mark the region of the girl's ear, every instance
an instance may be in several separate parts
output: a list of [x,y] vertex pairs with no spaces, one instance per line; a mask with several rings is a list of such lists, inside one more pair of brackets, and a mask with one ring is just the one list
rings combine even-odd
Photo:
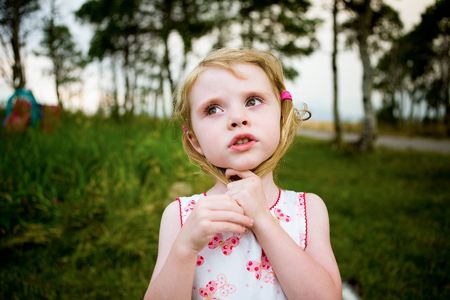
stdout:
[[204,155],[199,143],[197,139],[193,133],[189,131],[186,132],[189,141],[192,146],[199,154]]

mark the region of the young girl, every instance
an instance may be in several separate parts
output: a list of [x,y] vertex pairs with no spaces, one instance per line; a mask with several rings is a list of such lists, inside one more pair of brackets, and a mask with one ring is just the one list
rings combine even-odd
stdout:
[[176,112],[183,122],[183,144],[189,157],[207,173],[215,178],[215,185],[205,193],[177,199],[167,207],[163,214],[161,222],[158,258],[144,299],[341,299],[341,282],[339,272],[330,243],[328,215],[323,201],[315,194],[282,190],[274,183],[273,170],[291,143],[296,133],[299,117],[294,110],[290,94],[285,89],[282,69],[278,60],[269,53],[252,50],[221,49],[209,54],[187,78],[179,90]]

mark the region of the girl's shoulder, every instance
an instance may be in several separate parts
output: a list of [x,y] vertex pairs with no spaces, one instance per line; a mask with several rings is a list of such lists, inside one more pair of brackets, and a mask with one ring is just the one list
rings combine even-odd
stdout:
[[187,218],[193,210],[198,200],[203,198],[207,195],[204,193],[199,194],[193,194],[195,195],[177,197],[176,200],[169,204],[166,209],[172,218],[175,217],[179,220],[180,227],[184,224]]
[[284,192],[287,202],[294,203],[300,207],[308,225],[308,231],[323,230],[327,229],[329,226],[328,212],[324,201],[321,197],[316,194],[307,192],[297,192],[289,190],[284,190]]
[[321,197],[314,193],[304,192],[299,192],[291,190],[283,190],[283,193],[287,196],[284,196],[288,199],[299,200],[299,201],[304,203],[307,207],[308,211],[310,210],[313,212],[317,211],[315,210],[321,211],[325,210],[326,212],[326,207],[325,203]]
[[312,193],[305,193],[305,201],[307,205],[307,211],[309,215],[313,215],[320,218],[326,218],[327,221],[328,219],[328,214],[326,206],[324,201],[321,197],[316,194]]
[[323,201],[321,197],[313,193],[305,193],[305,209],[307,217],[308,227],[308,251],[316,251],[313,249],[321,249],[324,243],[328,245],[329,241],[330,229],[328,211],[324,201]]

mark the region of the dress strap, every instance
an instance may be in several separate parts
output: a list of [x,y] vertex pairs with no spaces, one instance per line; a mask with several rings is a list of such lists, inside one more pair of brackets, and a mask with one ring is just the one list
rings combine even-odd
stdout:
[[306,194],[305,192],[302,192],[298,193],[299,206],[303,216],[303,220],[304,224],[303,228],[304,232],[303,231],[303,236],[304,238],[300,240],[303,244],[303,248],[306,249],[308,240],[308,226],[307,209]]
[[206,193],[201,193],[203,194],[198,194],[187,197],[176,197],[176,202],[177,200],[179,205],[179,209],[180,223],[182,227],[184,223],[185,223],[191,212],[192,212],[196,205],[198,200],[203,199],[206,195]]

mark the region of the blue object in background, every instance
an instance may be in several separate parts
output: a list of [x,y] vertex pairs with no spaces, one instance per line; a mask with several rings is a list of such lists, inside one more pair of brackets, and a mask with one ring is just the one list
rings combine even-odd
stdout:
[[3,122],[3,126],[5,126],[5,122],[8,118],[12,112],[14,107],[14,102],[18,99],[31,102],[31,123],[34,128],[37,124],[41,117],[41,111],[40,104],[36,100],[34,96],[30,90],[24,89],[16,89],[14,93],[8,98],[6,108],[6,113],[5,118]]

